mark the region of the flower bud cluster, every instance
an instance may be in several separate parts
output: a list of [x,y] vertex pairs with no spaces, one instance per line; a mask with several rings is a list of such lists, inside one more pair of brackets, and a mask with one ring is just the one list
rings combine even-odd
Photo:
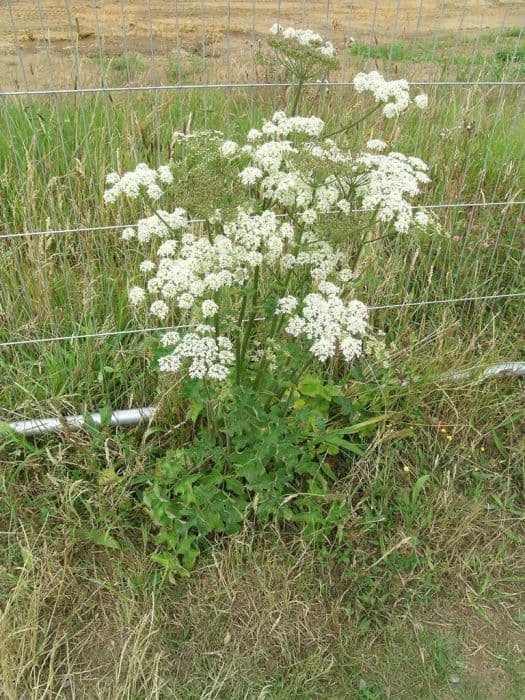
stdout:
[[287,41],[294,42],[301,46],[314,50],[324,57],[333,58],[336,52],[334,45],[329,41],[324,40],[319,34],[309,29],[296,29],[289,27],[283,30],[277,22],[270,28],[269,33],[275,36],[281,37]]

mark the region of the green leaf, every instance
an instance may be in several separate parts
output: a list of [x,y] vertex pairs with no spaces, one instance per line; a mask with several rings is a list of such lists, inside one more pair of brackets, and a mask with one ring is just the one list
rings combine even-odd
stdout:
[[190,406],[188,413],[190,419],[194,424],[201,413],[204,407],[204,403],[197,401],[193,401]]
[[121,546],[119,542],[112,536],[108,532],[104,531],[96,530],[89,530],[84,533],[86,539],[100,546],[109,549],[121,550]]
[[314,398],[318,396],[322,393],[323,385],[322,378],[317,375],[309,374],[304,376],[298,385],[298,391],[303,395]]
[[227,488],[238,496],[242,496],[244,493],[244,486],[239,480],[232,477],[225,477],[225,483]]
[[431,478],[431,474],[425,474],[418,478],[413,488],[412,493],[412,502],[414,505],[417,501],[420,493],[425,485]]
[[492,432],[492,436],[494,443],[495,447],[497,448],[500,453],[505,454],[505,450],[504,449],[503,444],[496,431],[497,430],[493,430]]
[[248,483],[252,486],[260,481],[266,473],[264,467],[259,463],[252,459],[237,470],[237,475],[246,479]]
[[324,448],[333,447],[344,449],[360,456],[364,454],[363,450],[360,446],[345,439],[340,436],[342,434],[337,430],[333,430],[317,434],[311,434],[311,442]]
[[263,305],[265,318],[267,321],[273,318],[275,314],[275,310],[277,305],[278,297],[276,294],[270,294],[265,300]]
[[152,561],[158,564],[170,572],[174,572],[186,577],[190,575],[188,570],[181,566],[177,558],[173,555],[167,552],[160,552],[156,553],[152,553],[150,557]]
[[333,430],[332,433],[337,433],[343,435],[349,435],[359,433],[363,431],[367,428],[371,426],[387,420],[393,416],[392,412],[387,414],[383,414],[355,424],[342,428]]

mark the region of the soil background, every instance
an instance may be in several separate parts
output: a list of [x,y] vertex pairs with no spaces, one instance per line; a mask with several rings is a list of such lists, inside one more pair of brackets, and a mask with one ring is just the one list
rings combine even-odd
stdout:
[[[156,78],[162,83],[167,75],[162,63],[171,57],[194,57],[208,61],[207,77],[221,75],[237,81],[254,79],[256,50],[272,24],[278,21],[285,26],[306,26],[321,32],[341,48],[352,38],[363,41],[390,41],[402,38],[427,38],[442,35],[472,35],[489,29],[496,30],[523,26],[525,15],[525,0],[371,0],[355,2],[347,0],[123,0],[0,0],[0,90],[55,87],[91,86],[100,84],[101,67],[108,58],[136,53],[148,58],[148,67],[155,75],[139,75],[141,83],[146,78]],[[135,76],[127,69],[127,82],[134,82]]]

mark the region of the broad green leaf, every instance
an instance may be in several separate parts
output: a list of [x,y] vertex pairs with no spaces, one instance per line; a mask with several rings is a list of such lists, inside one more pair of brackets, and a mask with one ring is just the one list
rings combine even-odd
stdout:
[[201,413],[204,407],[204,403],[199,401],[192,401],[190,408],[188,412],[188,416],[194,424]]

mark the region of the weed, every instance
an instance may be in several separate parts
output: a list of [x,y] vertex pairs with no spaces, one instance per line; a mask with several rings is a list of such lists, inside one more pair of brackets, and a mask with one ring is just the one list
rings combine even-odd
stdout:
[[[511,299],[378,310],[372,321],[385,329],[388,367],[372,356],[348,382],[298,387],[293,410],[358,421],[356,413],[396,414],[397,418],[354,440],[363,453],[328,455],[337,479],[325,475],[326,489],[345,510],[332,524],[328,499],[317,514],[309,544],[298,533],[303,525],[273,517],[255,527],[256,509],[246,511],[233,534],[216,537],[217,528],[198,532],[203,552],[189,579],[172,578],[153,561],[155,531],[141,496],[151,488],[153,471],[177,467],[174,445],[192,440],[194,427],[185,410],[199,402],[160,380],[151,368],[157,348],[155,333],[0,348],[2,420],[158,403],[156,422],[145,430],[113,431],[104,426],[77,433],[26,440],[3,429],[0,441],[0,685],[6,698],[68,697],[153,698],[175,697],[364,698],[523,698],[523,543],[525,463],[523,385],[514,379],[449,382],[439,378],[443,371],[523,356],[523,304]],[[399,132],[395,127],[386,135],[395,150],[417,152],[434,167],[428,202],[506,201],[508,206],[460,208],[439,211],[446,238],[383,239],[364,254],[360,293],[379,302],[423,301],[522,290],[524,208],[510,203],[520,199],[523,119],[518,89],[474,86],[431,90],[429,118],[413,113]],[[0,135],[0,222],[5,232],[115,225],[116,219],[100,206],[106,172],[142,161],[155,165],[174,157],[173,131],[226,128],[234,140],[286,98],[284,91],[231,91],[138,97],[134,100],[83,95],[24,103],[3,98],[0,105],[4,127]],[[133,328],[138,321],[126,304],[127,272],[131,258],[114,230],[0,240],[0,340]],[[468,77],[499,64],[490,75],[513,76],[519,68],[521,29],[469,39],[376,48],[375,61],[401,61],[416,74],[438,57],[438,71],[456,68]],[[238,188],[226,188],[222,169],[210,175],[204,158],[197,153],[191,167],[180,169],[173,198],[213,212],[212,200],[231,213],[238,204]],[[359,103],[343,87],[339,93],[305,90],[302,108],[319,106],[333,131],[349,123]],[[274,449],[284,448],[279,475],[293,458],[284,426],[274,420]],[[328,215],[319,221],[320,234],[346,241],[347,225]],[[356,149],[385,128],[379,120],[352,132]],[[161,481],[159,504],[169,518],[175,483]],[[140,207],[121,207],[117,221],[129,224],[145,214]],[[256,428],[256,415],[233,426],[235,441]],[[314,455],[319,446],[295,422],[305,453]],[[258,444],[251,451],[254,465],[272,477]],[[229,490],[211,492],[222,508]],[[210,496],[210,484],[196,483],[201,495]],[[446,58],[456,45],[464,57]],[[368,44],[350,60],[367,57]],[[349,405],[337,393],[342,385]]]

